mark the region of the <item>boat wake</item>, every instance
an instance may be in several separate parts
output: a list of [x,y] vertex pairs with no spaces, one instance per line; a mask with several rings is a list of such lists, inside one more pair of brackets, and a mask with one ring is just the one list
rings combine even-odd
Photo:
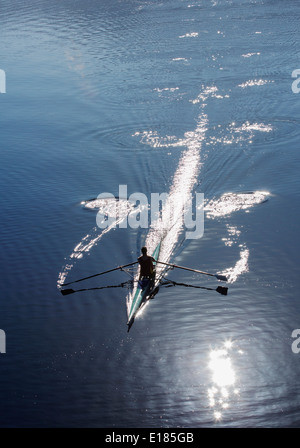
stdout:
[[[74,267],[76,262],[85,256],[91,253],[92,249],[96,247],[105,234],[116,228],[117,225],[120,225],[135,208],[133,204],[128,201],[112,198],[103,198],[99,199],[97,198],[84,201],[81,204],[84,208],[95,211],[100,212],[102,216],[105,216],[113,221],[106,228],[102,229],[96,226],[86,235],[81,240],[74,248],[71,254],[66,258],[66,262],[58,276],[57,286],[60,290],[62,284],[66,283],[67,277]],[[116,215],[116,209],[118,212]]]
[[[140,138],[140,143],[156,148],[182,147],[186,148],[182,153],[176,170],[173,177],[170,189],[159,215],[151,224],[145,242],[149,252],[153,252],[156,246],[161,242],[160,261],[168,263],[182,239],[184,240],[184,207],[188,204],[196,189],[202,164],[201,157],[201,152],[203,145],[206,141],[206,132],[208,128],[208,117],[205,111],[207,101],[210,96],[216,97],[218,89],[214,86],[203,87],[196,99],[190,102],[200,109],[195,129],[184,134],[183,138],[177,138],[173,136],[159,136],[157,132],[152,130],[133,133],[133,137]],[[81,204],[85,209],[97,211],[103,216],[108,218],[115,217],[117,212],[117,218],[104,228],[95,227],[76,245],[59,274],[57,285],[59,289],[73,268],[77,260],[81,259],[93,249],[98,244],[102,237],[124,221],[130,213],[141,211],[136,204],[121,198],[103,197],[85,201]],[[268,192],[260,191],[238,193],[232,192],[223,194],[220,198],[214,198],[205,202],[205,218],[210,219],[217,219],[229,216],[233,213],[240,211],[247,211],[251,208],[266,201],[270,195]],[[241,244],[240,258],[232,268],[220,273],[228,276],[230,282],[235,282],[240,275],[248,270],[249,251],[245,243]],[[234,245],[242,231],[227,224],[228,238],[224,238],[224,244],[228,246]],[[126,303],[129,311],[136,290],[135,289],[127,296]],[[251,126],[251,139],[254,131],[267,131],[263,126]],[[157,270],[158,278],[162,277],[165,269],[163,265],[158,265]],[[238,129],[237,136],[240,140],[242,131],[249,135],[249,126],[244,129]],[[171,215],[173,219],[168,219]]]

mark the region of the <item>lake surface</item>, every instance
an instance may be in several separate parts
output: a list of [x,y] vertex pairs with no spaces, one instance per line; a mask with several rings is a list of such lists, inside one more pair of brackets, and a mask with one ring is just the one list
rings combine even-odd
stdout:
[[[299,2],[292,0],[161,0],[87,0],[37,1],[1,0],[0,5],[0,69],[5,72],[5,92],[0,94],[1,285],[0,328],[5,332],[0,359],[0,427],[97,427],[101,428],[300,427],[300,355],[293,350],[292,332],[300,327],[299,276],[300,116],[300,94],[294,93],[292,71],[299,69]],[[144,243],[150,248],[163,238],[162,261],[228,276],[228,284],[189,271],[170,270],[167,279],[213,290],[163,285],[127,334],[127,307],[133,292],[125,288],[95,289],[62,296],[60,283],[77,280],[136,260]],[[143,214],[128,196],[141,192],[150,202],[151,193],[167,193],[169,200],[160,213],[172,212],[168,227],[140,228],[137,216]],[[177,206],[181,198],[185,203],[198,192],[204,195],[204,232],[201,238],[188,238]],[[126,273],[118,271],[69,286],[75,290],[117,285],[130,279]],[[97,224],[100,212],[108,219],[117,204],[122,210],[122,224],[101,229]],[[124,225],[130,205],[136,210],[135,226]],[[217,286],[229,287],[227,296],[216,293]],[[121,185],[127,188],[128,199],[119,195]],[[94,201],[101,193],[108,201]]]

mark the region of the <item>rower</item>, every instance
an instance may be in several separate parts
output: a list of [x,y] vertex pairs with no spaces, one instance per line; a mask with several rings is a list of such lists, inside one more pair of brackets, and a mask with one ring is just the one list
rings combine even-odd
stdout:
[[153,277],[154,273],[154,267],[153,262],[157,261],[152,257],[147,255],[147,248],[143,246],[141,250],[142,254],[138,259],[138,263],[140,264],[140,274],[139,278],[140,280],[143,278],[147,278],[151,279]]

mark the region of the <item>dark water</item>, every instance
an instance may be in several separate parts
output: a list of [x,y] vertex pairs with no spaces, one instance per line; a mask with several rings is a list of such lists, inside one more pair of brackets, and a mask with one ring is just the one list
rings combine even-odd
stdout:
[[[6,334],[6,354],[0,354],[0,427],[250,427],[295,427],[300,425],[300,355],[292,352],[292,331],[300,327],[299,282],[299,178],[300,96],[292,92],[292,71],[299,68],[299,3],[294,0],[170,1],[107,0],[19,1],[0,1],[0,68],[6,72],[6,93],[0,95],[1,282],[0,327]],[[141,245],[151,237],[147,229],[118,228],[103,232],[96,225],[97,208],[90,210],[83,203],[105,192],[118,196],[119,185],[127,185],[128,193],[141,192],[149,197],[152,192],[176,194],[205,193],[205,233],[200,239],[186,240],[176,227],[167,231],[162,257],[171,262],[210,272],[225,273],[229,278],[227,297],[211,291],[180,287],[162,288],[127,334],[126,289],[92,290],[63,297],[56,285],[60,279],[75,280],[137,259]],[[217,281],[185,271],[171,271],[168,277],[179,282],[216,288]],[[118,284],[127,280],[126,274],[118,272],[77,285],[87,288]]]

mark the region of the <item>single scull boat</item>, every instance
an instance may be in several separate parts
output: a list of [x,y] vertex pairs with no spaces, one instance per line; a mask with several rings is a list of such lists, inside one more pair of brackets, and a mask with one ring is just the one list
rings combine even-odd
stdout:
[[[156,260],[154,275],[150,278],[143,278],[137,281],[137,288],[132,292],[133,298],[129,307],[128,318],[127,322],[128,330],[129,331],[134,322],[136,316],[146,303],[150,299],[154,297],[158,291],[163,278],[167,270],[176,268],[194,272],[199,274],[203,274],[209,276],[214,277],[218,280],[227,282],[226,276],[219,274],[214,274],[186,267],[160,261],[159,257],[161,249],[161,241],[156,247],[151,256]],[[59,285],[60,288],[99,276],[118,270],[126,272],[126,268],[131,267],[139,262],[137,261],[128,264],[119,266],[115,268],[73,281]],[[177,283],[173,281],[169,281],[170,284],[188,286],[210,290],[214,290],[223,295],[227,295],[227,288],[219,286],[216,289],[198,286],[188,285],[181,283]],[[77,292],[98,289],[104,289],[105,287],[98,288],[94,288],[74,290],[70,288],[61,290],[62,295],[66,296]],[[115,286],[106,286],[109,287],[123,287],[126,283]],[[158,264],[165,266],[159,269]]]
[[[137,313],[146,302],[148,300],[153,296],[158,284],[158,280],[155,271],[152,278],[143,278],[138,281],[137,288],[131,303],[130,306],[127,325],[128,325],[128,331],[129,331],[134,322],[135,317]],[[158,261],[161,245],[159,242],[151,256],[157,261]]]

